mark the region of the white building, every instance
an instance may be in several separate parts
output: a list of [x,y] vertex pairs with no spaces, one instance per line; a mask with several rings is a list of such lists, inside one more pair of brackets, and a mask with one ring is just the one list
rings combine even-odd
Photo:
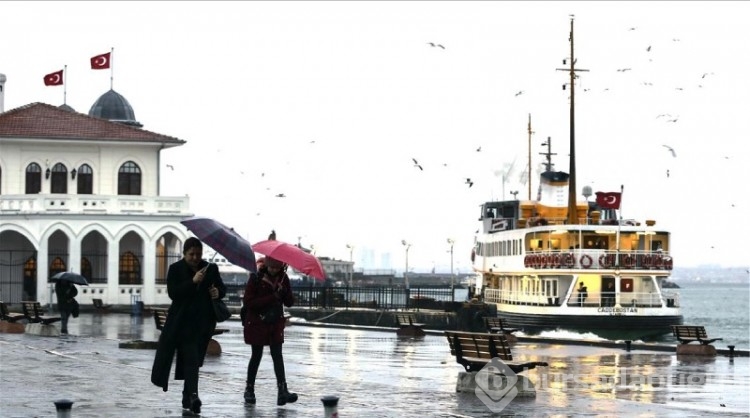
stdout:
[[67,105],[58,107],[41,103],[33,103],[7,111],[3,108],[5,75],[0,74],[0,300],[12,304],[25,300],[36,300],[42,303],[56,303],[49,278],[59,271],[73,271],[84,275],[91,285],[79,287],[78,303],[91,305],[93,297],[103,299],[105,304],[127,305],[139,300],[148,305],[170,303],[165,287],[168,265],[181,258],[182,243],[190,234],[178,221],[190,216],[188,196],[161,196],[159,190],[162,151],[185,144],[183,140],[142,129],[128,101],[113,90],[106,92],[94,103],[88,114],[77,113]]

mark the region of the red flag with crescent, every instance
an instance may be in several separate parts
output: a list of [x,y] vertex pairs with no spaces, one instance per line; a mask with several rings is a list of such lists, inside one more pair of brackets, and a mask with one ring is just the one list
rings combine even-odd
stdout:
[[90,59],[91,69],[106,69],[110,68],[110,62],[111,52],[95,56]]
[[596,203],[600,208],[605,209],[619,209],[621,201],[621,192],[596,192]]
[[53,86],[62,85],[63,83],[63,70],[59,70],[59,71],[48,74],[44,76],[44,82],[45,86]]

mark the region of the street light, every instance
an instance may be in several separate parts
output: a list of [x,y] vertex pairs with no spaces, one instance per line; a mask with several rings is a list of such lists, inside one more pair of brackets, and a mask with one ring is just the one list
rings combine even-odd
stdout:
[[350,249],[349,250],[350,256],[349,260],[350,264],[349,269],[350,267],[349,274],[349,281],[348,286],[352,286],[353,274],[353,252],[354,246],[350,244],[346,244],[346,248]]
[[455,241],[453,239],[449,238],[448,237],[447,242],[450,246],[450,254],[451,256],[450,261],[451,259],[450,265],[451,285],[451,289],[455,288],[454,287],[454,282],[453,255],[453,249]]
[[408,257],[409,249],[412,245],[406,242],[406,241],[402,239],[401,244],[406,247],[405,248],[405,267],[404,276],[405,288],[409,290],[408,273]]

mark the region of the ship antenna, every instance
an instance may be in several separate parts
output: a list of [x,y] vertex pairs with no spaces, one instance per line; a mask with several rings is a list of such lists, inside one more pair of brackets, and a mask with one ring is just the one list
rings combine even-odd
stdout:
[[[570,79],[569,83],[570,87],[570,151],[569,168],[570,172],[568,196],[568,215],[567,224],[578,224],[576,197],[575,140],[575,85],[576,71],[587,71],[589,70],[575,68],[576,60],[574,54],[574,15],[571,15],[569,40],[570,44],[570,67],[556,70],[564,71],[568,71]],[[565,90],[565,84],[562,89]],[[565,64],[565,59],[562,63]]]
[[528,174],[528,199],[532,201],[532,197],[531,170],[532,172],[531,157],[532,150],[531,139],[533,133],[534,135],[534,131],[532,131],[531,120],[531,113],[528,116]]

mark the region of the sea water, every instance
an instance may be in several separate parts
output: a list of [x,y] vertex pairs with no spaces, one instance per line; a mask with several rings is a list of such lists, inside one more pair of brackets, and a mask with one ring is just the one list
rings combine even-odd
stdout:
[[685,325],[703,325],[706,329],[709,338],[724,338],[712,344],[718,348],[725,348],[729,345],[735,345],[736,349],[750,350],[750,283],[722,283],[680,282],[679,286],[680,302]]

